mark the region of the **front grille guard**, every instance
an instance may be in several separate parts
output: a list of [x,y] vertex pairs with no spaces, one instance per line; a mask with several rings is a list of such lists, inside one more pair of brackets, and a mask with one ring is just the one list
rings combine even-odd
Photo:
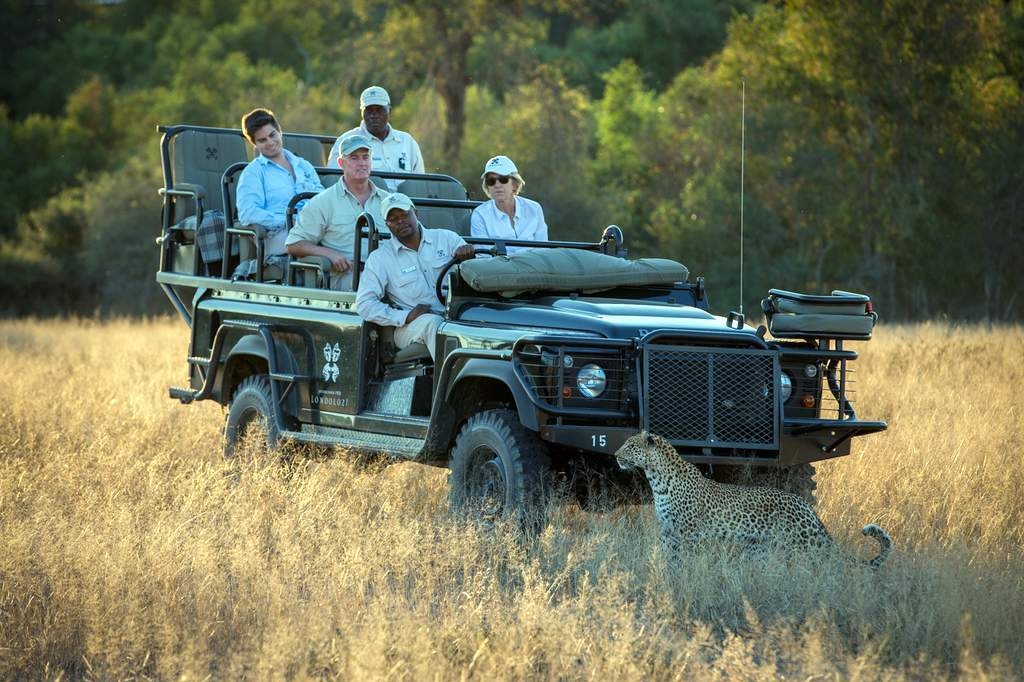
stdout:
[[[532,404],[540,410],[559,419],[609,419],[633,421],[640,428],[658,433],[664,426],[657,415],[660,404],[670,410],[681,401],[674,396],[663,400],[655,389],[652,401],[651,353],[682,351],[693,362],[702,355],[712,354],[721,359],[719,377],[722,382],[705,384],[720,401],[705,400],[701,417],[705,430],[699,437],[695,432],[665,436],[676,445],[689,447],[778,451],[782,433],[798,436],[821,432],[827,443],[821,447],[822,452],[833,452],[838,445],[852,437],[885,430],[885,423],[859,421],[848,399],[847,361],[856,359],[857,352],[840,348],[811,349],[771,345],[749,334],[714,332],[651,332],[638,341],[574,336],[531,335],[517,340],[511,350],[514,370]],[[627,383],[621,409],[567,407],[542,398],[535,389],[536,376],[529,371],[529,346],[533,345],[617,349],[623,353],[623,365],[633,376]],[[786,359],[816,359],[825,363],[826,388],[840,407],[839,419],[785,417],[780,396],[781,362]],[[738,378],[746,394],[730,395],[727,377]],[[744,376],[748,369],[755,369],[756,383]],[[712,376],[709,369],[705,363],[704,377]],[[711,342],[716,346],[692,345]],[[722,348],[723,342],[734,347]]]
[[779,380],[780,370],[776,351],[754,348],[729,348],[681,345],[653,344],[646,346],[642,354],[644,403],[643,429],[661,435],[678,446],[775,450],[779,448],[780,419]]

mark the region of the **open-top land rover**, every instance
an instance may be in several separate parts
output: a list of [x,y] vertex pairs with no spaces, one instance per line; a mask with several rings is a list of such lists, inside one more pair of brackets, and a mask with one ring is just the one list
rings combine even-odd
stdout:
[[[263,266],[260,229],[237,223],[233,203],[233,185],[249,153],[238,130],[179,125],[160,127],[164,179],[158,282],[191,331],[187,387],[169,389],[183,403],[212,399],[227,407],[226,454],[253,425],[263,428],[270,446],[293,440],[448,467],[452,506],[479,509],[489,515],[543,505],[551,481],[565,481],[584,503],[606,488],[630,490],[611,456],[627,437],[644,428],[670,440],[684,457],[720,479],[745,475],[812,496],[814,461],[850,454],[852,437],[884,430],[885,422],[859,420],[850,402],[854,351],[844,347],[845,341],[870,339],[876,317],[866,296],[842,292],[818,297],[772,289],[763,302],[766,324],[752,329],[738,314],[712,315],[702,277],[692,281],[684,265],[665,259],[627,260],[620,229],[608,226],[595,243],[521,243],[466,239],[478,249],[478,258],[446,267],[435,288],[447,311],[435,342],[435,362],[422,344],[396,350],[390,329],[363,321],[354,309],[355,292],[329,289],[330,269],[314,258]],[[468,216],[475,205],[459,182],[446,175],[384,174],[414,199],[425,225],[468,233]],[[337,181],[340,171],[322,167],[332,137],[289,134],[286,146],[315,163],[326,186]],[[363,215],[354,240],[356,286],[365,256],[390,235]],[[509,246],[534,246],[505,255]],[[236,267],[254,257],[253,268]]]

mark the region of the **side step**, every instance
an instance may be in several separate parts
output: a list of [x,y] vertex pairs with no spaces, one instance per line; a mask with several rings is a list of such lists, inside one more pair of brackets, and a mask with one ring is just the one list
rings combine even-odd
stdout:
[[169,397],[173,399],[178,399],[183,404],[189,404],[194,401],[199,392],[190,388],[170,387],[169,390]]
[[425,443],[422,439],[390,435],[333,427],[303,425],[302,431],[285,431],[280,433],[280,437],[300,442],[343,448],[349,448],[364,453],[380,453],[397,459],[414,460],[419,459]]

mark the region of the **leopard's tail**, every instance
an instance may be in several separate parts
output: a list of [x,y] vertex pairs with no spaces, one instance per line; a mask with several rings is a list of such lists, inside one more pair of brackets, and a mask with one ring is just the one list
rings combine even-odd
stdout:
[[880,552],[876,557],[868,562],[869,566],[876,568],[880,567],[886,560],[891,552],[892,546],[891,536],[886,531],[876,524],[868,524],[863,528],[862,533],[866,536],[872,537],[878,540],[880,544]]

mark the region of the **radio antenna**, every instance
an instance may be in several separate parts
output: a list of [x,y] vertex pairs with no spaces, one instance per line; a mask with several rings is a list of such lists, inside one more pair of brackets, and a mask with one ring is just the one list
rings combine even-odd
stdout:
[[745,169],[745,79],[741,81],[741,174],[740,197],[740,288],[739,313],[743,315],[743,284],[744,262],[744,191]]

